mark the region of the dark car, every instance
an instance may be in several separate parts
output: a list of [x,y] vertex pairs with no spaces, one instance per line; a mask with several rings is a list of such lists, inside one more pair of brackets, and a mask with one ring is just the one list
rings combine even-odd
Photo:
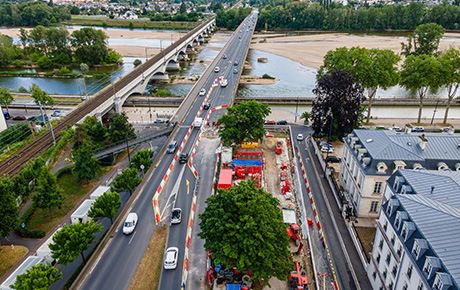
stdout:
[[7,112],[3,112],[5,120],[7,120],[11,119],[11,117],[9,113]]
[[281,120],[277,122],[277,125],[287,125],[287,121],[285,120]]
[[336,156],[327,156],[326,159],[327,162],[335,163],[339,163],[341,162],[341,158],[340,158]]
[[234,61],[234,65],[237,66],[238,65],[238,61]]
[[179,163],[181,163],[182,164],[187,162],[188,158],[188,153],[181,153],[179,159]]
[[26,120],[26,117],[24,116],[17,116],[13,117],[13,120]]
[[210,106],[209,103],[205,103],[203,107],[204,110],[208,110]]

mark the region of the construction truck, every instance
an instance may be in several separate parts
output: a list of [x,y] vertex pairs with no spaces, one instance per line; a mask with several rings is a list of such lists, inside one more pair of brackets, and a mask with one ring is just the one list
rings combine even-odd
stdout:
[[295,254],[300,254],[300,252],[304,245],[302,241],[301,234],[300,236],[301,232],[300,226],[295,223],[291,223],[287,229],[286,230],[289,236],[291,241],[295,242],[296,246],[300,246],[299,247],[296,253],[295,251]]
[[301,269],[297,260],[295,260],[296,271],[291,271],[288,281],[289,285],[289,290],[297,290],[301,289],[306,290],[308,289],[308,281],[307,277],[306,272]]

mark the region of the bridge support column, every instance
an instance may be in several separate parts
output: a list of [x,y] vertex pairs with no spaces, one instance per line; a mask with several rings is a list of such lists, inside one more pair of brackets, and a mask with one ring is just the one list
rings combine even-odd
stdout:
[[114,102],[114,107],[115,113],[120,114],[121,114],[122,110],[122,103],[121,103],[119,98],[117,97],[115,97]]
[[180,66],[178,62],[169,62],[166,67],[166,70],[179,70],[180,68]]

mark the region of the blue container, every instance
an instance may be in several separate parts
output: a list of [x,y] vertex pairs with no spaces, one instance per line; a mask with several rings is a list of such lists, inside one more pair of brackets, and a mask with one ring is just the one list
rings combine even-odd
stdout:
[[215,271],[216,273],[220,271],[221,269],[221,265],[217,265],[215,268]]

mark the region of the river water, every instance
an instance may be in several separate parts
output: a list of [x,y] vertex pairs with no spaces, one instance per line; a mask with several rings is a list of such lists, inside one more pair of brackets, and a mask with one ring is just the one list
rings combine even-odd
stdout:
[[[243,74],[258,75],[268,74],[280,80],[273,85],[240,85],[236,96],[260,98],[269,97],[284,97],[288,98],[309,97],[314,97],[312,91],[315,86],[316,76],[316,69],[307,67],[281,56],[257,50],[250,50],[248,60],[253,69],[244,71]],[[111,67],[94,68],[90,69],[90,73],[107,73],[111,75],[104,78],[57,79],[22,77],[0,77],[0,85],[4,85],[9,89],[17,90],[21,86],[28,88],[34,83],[44,90],[51,94],[83,95],[85,91],[89,94],[94,94],[117,79],[133,70],[135,57],[123,57],[123,64]],[[179,73],[186,76],[195,77],[202,75],[208,63],[213,60],[218,53],[217,48],[223,47],[225,39],[211,39],[190,63],[180,64],[186,69]],[[176,95],[187,95],[193,85],[189,84],[178,84],[174,85],[151,82],[147,89],[154,87],[170,91]],[[380,89],[377,93],[377,98],[400,98],[415,97],[412,93],[400,87],[396,86],[385,91]],[[169,40],[144,39],[129,39],[130,45],[146,47],[158,47],[171,44]],[[126,43],[126,39],[120,38],[113,38],[108,40],[110,45],[122,45]],[[443,98],[447,95],[444,89],[436,93],[428,93],[430,98]],[[10,69],[14,71],[20,71],[35,72],[35,69]],[[258,63],[257,58],[268,58],[268,63]],[[129,29],[111,28],[106,29],[116,30],[122,33]],[[180,72],[170,72],[169,75],[176,75]],[[73,72],[79,72],[79,69],[72,69]],[[401,38],[397,34],[394,38]],[[81,27],[68,27],[72,29]],[[138,57],[143,61],[145,58]]]

